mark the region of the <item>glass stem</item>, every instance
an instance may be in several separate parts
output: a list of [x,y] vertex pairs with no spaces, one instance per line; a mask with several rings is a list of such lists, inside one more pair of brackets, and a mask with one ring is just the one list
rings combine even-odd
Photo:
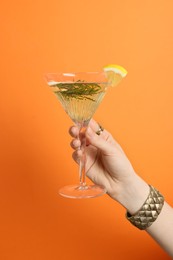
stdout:
[[79,176],[80,186],[81,188],[86,186],[86,174],[85,170],[86,156],[85,152],[86,142],[85,134],[86,126],[84,124],[80,124],[79,126],[78,124],[79,130],[79,138],[81,142],[81,145],[79,149],[80,149],[81,153],[80,161],[79,166]]

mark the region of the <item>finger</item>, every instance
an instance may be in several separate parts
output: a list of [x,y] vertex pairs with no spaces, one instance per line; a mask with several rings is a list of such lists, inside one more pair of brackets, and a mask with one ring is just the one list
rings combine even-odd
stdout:
[[81,141],[78,139],[73,139],[70,144],[73,149],[75,150],[79,149],[81,145]]
[[105,154],[110,154],[114,151],[115,147],[115,145],[112,145],[112,142],[107,141],[107,139],[102,138],[102,133],[101,135],[97,135],[93,129],[89,126],[86,131],[86,136],[90,143],[91,144],[102,151]]
[[78,151],[75,151],[72,155],[73,160],[77,163],[79,164],[80,162],[80,160],[82,156],[82,151],[80,150],[76,150]]
[[103,139],[107,139],[109,136],[110,135],[109,132],[104,129],[103,128],[100,124],[95,121],[96,120],[91,119],[89,125],[89,126],[96,134],[99,130],[100,132],[100,134]]
[[96,131],[94,132],[98,131],[99,128],[99,124],[93,119],[91,119],[89,123],[89,126],[94,130],[92,131]]
[[73,137],[77,138],[79,134],[79,128],[77,126],[73,126],[69,128],[69,134]]

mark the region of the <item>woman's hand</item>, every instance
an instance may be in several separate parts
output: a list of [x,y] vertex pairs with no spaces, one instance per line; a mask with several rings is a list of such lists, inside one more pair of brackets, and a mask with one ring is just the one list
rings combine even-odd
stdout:
[[[71,147],[75,150],[73,154],[73,159],[78,163],[80,159],[81,154],[80,147],[82,139],[86,137],[86,141],[87,145],[86,150],[86,173],[89,178],[96,184],[104,186],[106,189],[108,194],[114,199],[118,201],[126,207],[126,202],[123,201],[125,196],[125,200],[131,190],[128,189],[129,185],[134,183],[139,184],[139,178],[141,182],[142,180],[136,174],[130,162],[122,149],[109,132],[105,130],[99,135],[96,134],[100,126],[92,119],[89,124],[86,130],[85,135],[83,134],[78,138],[79,134],[79,130],[77,126],[72,126],[69,131],[70,135],[74,138],[71,143]],[[147,192],[149,191],[147,183]],[[130,186],[134,188],[134,185]]]

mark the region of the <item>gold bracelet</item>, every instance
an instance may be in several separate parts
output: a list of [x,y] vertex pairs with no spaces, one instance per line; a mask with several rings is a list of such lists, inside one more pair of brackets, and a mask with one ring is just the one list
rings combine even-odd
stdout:
[[131,214],[127,212],[126,214],[126,218],[135,226],[141,230],[144,230],[150,226],[157,218],[161,211],[164,204],[164,198],[160,192],[150,185],[149,184],[150,190],[150,192],[146,200],[138,212],[132,215]]

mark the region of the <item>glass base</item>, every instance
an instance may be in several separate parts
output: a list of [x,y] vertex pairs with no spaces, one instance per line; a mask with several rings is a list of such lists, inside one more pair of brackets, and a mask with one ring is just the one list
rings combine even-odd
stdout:
[[74,185],[69,185],[60,189],[59,192],[60,195],[67,198],[79,199],[86,198],[94,198],[102,195],[106,193],[106,192],[105,188],[97,185],[88,185],[84,186]]

